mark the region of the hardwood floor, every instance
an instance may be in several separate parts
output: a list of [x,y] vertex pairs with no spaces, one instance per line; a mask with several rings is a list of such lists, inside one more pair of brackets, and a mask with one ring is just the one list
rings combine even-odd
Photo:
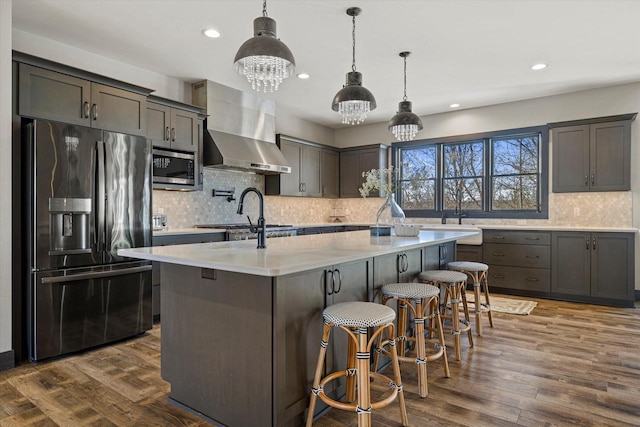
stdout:
[[[539,426],[544,425],[625,426],[640,425],[640,308],[626,309],[536,299],[539,304],[529,317],[494,313],[495,328],[489,328],[485,317],[483,327],[484,337],[474,337],[475,348],[469,349],[464,335],[462,361],[455,361],[452,344],[448,348],[451,378],[444,378],[440,360],[429,365],[429,397],[422,399],[418,396],[414,366],[405,364],[402,369],[410,426]],[[0,372],[0,426],[203,426],[209,424],[166,401],[170,386],[160,378],[160,328],[156,327],[144,336],[111,346],[49,362],[23,365],[9,371]],[[356,426],[355,414],[333,409],[313,425],[319,427]],[[373,414],[373,426],[399,426],[399,407],[395,403]],[[386,386],[374,384],[376,394],[384,393]]]

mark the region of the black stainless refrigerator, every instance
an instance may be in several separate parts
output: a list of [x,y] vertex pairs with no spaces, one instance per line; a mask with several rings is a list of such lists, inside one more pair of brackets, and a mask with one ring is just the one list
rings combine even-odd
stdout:
[[25,168],[28,192],[23,195],[30,216],[26,234],[28,251],[27,326],[29,360],[36,361],[92,347],[142,333],[152,327],[151,294],[151,263],[118,256],[117,249],[124,248],[151,246],[151,194],[152,188],[151,147],[146,138],[47,121],[35,120],[25,125],[24,142],[28,144]]

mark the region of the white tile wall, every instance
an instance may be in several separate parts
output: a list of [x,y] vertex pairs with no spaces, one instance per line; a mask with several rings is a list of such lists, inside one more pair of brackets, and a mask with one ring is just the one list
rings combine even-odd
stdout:
[[[232,223],[247,222],[246,215],[240,215],[236,214],[238,200],[228,202],[226,197],[212,197],[212,190],[228,190],[235,189],[235,199],[239,198],[243,190],[248,187],[256,187],[264,191],[264,180],[261,176],[248,173],[205,169],[203,191],[194,191],[190,192],[157,190],[153,190],[153,214],[167,214],[170,228],[178,228],[191,227],[196,224],[215,223]],[[251,193],[246,196],[244,212],[250,214],[253,220],[257,219],[258,205],[256,194]]]
[[[154,213],[167,215],[170,227],[175,228],[190,227],[195,224],[210,223],[231,223],[246,222],[246,214],[251,216],[252,221],[256,220],[258,215],[257,197],[253,194],[248,194],[245,200],[245,215],[236,215],[238,201],[228,202],[225,197],[211,197],[211,189],[224,190],[235,189],[236,200],[246,187],[256,187],[264,191],[264,180],[262,176],[248,173],[206,169],[204,173],[204,191],[187,192],[154,190],[153,195]],[[549,193],[549,220],[497,220],[463,219],[463,223],[504,225],[509,224],[532,226],[541,225],[584,226],[601,227],[632,227],[632,193],[628,191],[616,192],[572,193]],[[385,202],[382,198],[365,198],[333,199],[271,196],[265,196],[265,218],[268,223],[288,224],[323,223],[333,221],[334,210],[338,208],[345,217],[341,221],[357,223],[374,223],[378,208]],[[411,219],[407,222],[439,222],[439,219]]]

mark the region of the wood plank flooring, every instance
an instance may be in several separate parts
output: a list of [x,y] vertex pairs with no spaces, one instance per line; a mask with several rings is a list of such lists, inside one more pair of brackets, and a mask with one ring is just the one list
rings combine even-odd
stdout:
[[[640,308],[627,309],[536,299],[538,305],[530,316],[493,313],[496,327],[492,329],[484,316],[483,337],[474,337],[475,347],[469,350],[464,334],[462,361],[455,361],[452,344],[448,349],[452,378],[444,378],[440,360],[429,365],[429,397],[422,399],[417,395],[417,384],[414,367],[406,363],[402,368],[410,426],[640,426]],[[27,363],[8,371],[0,372],[0,426],[204,426],[210,424],[168,402],[169,385],[160,378],[160,327],[156,327],[146,335],[114,345],[53,361],[36,364]],[[355,414],[333,409],[313,425],[321,427],[356,426]],[[373,414],[373,426],[400,426],[398,404],[393,404]],[[385,386],[374,383],[374,395],[386,393]]]

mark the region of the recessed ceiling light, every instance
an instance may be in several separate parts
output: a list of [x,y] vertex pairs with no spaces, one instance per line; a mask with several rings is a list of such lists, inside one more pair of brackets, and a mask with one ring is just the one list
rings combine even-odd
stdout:
[[535,64],[532,66],[531,67],[532,70],[541,70],[547,67],[547,64],[541,63],[537,63],[539,64]]
[[301,73],[297,74],[297,76],[299,79],[306,79],[310,78],[310,75],[306,73]]
[[456,108],[460,107],[460,104],[458,103],[452,103],[451,105],[450,103],[450,108]]
[[202,32],[206,37],[213,38],[218,38],[222,36],[222,33],[218,30],[214,28],[209,28],[202,31]]

